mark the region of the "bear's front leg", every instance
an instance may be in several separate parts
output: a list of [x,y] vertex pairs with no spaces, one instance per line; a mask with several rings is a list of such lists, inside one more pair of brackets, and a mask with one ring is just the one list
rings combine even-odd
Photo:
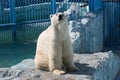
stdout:
[[69,35],[63,42],[62,46],[63,56],[63,62],[67,68],[68,71],[73,71],[78,70],[80,69],[76,67],[74,63],[74,59],[73,52],[72,44],[70,40],[70,39]]
[[49,68],[50,72],[53,72],[55,74],[61,75],[65,73],[65,72],[62,68],[63,63],[62,58],[62,49],[61,44],[60,44],[57,42],[50,42],[49,47],[49,52],[48,53],[49,57],[48,55],[49,59]]

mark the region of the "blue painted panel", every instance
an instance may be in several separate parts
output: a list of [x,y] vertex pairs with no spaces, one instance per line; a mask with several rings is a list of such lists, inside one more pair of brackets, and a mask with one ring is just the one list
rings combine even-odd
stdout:
[[120,2],[112,1],[114,2],[104,2],[104,35],[105,45],[107,45],[110,46],[108,45],[113,46],[120,46]]
[[102,1],[103,0],[89,0],[89,6],[90,12],[96,12],[100,10],[101,8],[102,10],[102,4],[103,6]]

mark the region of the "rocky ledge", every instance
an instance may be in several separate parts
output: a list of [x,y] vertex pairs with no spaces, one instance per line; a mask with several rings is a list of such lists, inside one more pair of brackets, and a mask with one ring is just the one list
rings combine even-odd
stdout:
[[9,68],[0,68],[0,80],[114,80],[115,77],[120,68],[120,64],[118,56],[115,55],[111,52],[113,51],[108,51],[110,52],[102,52],[91,54],[74,54],[75,60],[75,64],[79,67],[80,71],[73,72],[69,72],[64,75],[56,75],[49,72],[43,71],[35,71],[34,68],[34,60],[32,59],[26,59],[16,65],[12,66]]

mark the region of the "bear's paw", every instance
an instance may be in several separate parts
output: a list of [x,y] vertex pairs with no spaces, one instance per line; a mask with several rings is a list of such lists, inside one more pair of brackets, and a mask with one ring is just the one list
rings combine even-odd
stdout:
[[54,74],[61,75],[65,74],[66,72],[62,70],[57,70],[57,69],[53,71]]

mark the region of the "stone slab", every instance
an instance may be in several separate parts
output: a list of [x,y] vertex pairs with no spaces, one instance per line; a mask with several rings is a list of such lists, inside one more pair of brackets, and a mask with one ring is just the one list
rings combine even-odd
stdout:
[[15,65],[10,67],[11,68],[0,68],[0,80],[113,80],[115,77],[120,68],[120,64],[118,56],[115,55],[111,52],[113,51],[108,51],[110,52],[102,52],[91,54],[74,54],[74,58],[76,66],[78,66],[80,70],[81,71],[69,72],[68,72],[64,75],[56,75],[52,73],[44,71],[35,71],[34,68],[34,60],[32,59],[26,59],[19,63]]

